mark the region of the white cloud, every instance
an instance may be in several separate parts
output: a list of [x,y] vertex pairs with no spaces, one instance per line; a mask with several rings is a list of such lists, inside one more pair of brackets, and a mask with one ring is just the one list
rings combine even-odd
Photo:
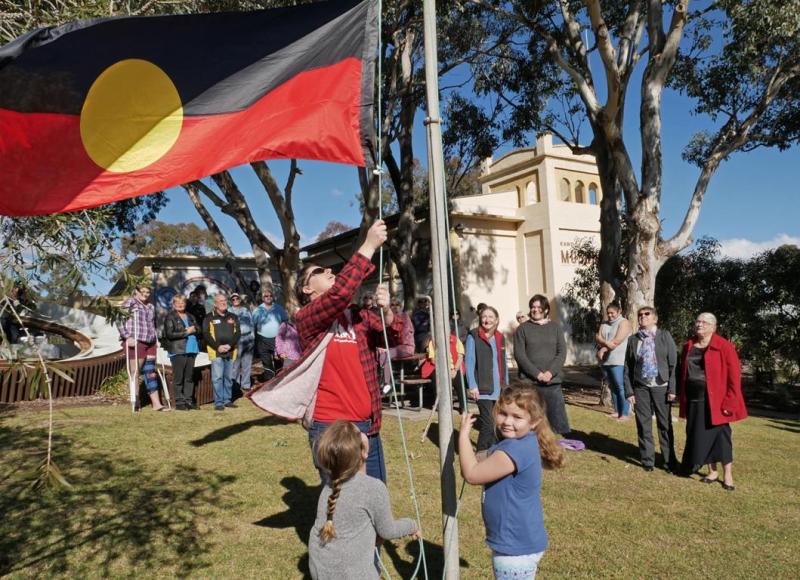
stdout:
[[759,242],[742,238],[736,238],[724,240],[720,240],[720,249],[722,256],[738,259],[747,259],[759,253],[785,245],[794,245],[800,247],[800,237],[790,235],[783,233],[777,235],[770,240]]
[[336,197],[340,197],[345,194],[344,193],[343,191],[337,188],[333,188],[330,193],[331,193],[332,196]]

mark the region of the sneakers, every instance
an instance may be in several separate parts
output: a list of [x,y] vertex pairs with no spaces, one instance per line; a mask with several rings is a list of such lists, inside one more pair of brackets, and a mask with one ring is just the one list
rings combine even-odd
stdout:
[[238,407],[235,403],[231,402],[224,405],[224,406],[228,408],[238,408]]
[[215,405],[214,408],[215,411],[224,411],[225,409],[225,407],[221,405]]

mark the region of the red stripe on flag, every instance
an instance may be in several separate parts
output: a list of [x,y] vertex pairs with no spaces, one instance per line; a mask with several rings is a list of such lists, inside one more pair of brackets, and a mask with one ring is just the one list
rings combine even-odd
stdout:
[[304,72],[267,94],[245,111],[217,115],[185,117],[181,134],[173,147],[162,158],[145,168],[127,173],[111,173],[97,166],[88,156],[80,140],[79,116],[51,114],[26,114],[0,109],[0,214],[17,216],[75,211],[155,192],[255,160],[289,158],[312,159],[364,166],[360,127],[361,99],[361,60],[348,59],[330,67]]

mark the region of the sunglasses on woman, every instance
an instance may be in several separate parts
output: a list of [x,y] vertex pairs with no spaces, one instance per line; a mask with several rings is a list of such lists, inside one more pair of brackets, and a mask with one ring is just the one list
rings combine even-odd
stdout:
[[326,269],[322,267],[314,267],[307,275],[305,281],[305,286],[309,283],[311,278],[317,275],[322,274],[324,273]]

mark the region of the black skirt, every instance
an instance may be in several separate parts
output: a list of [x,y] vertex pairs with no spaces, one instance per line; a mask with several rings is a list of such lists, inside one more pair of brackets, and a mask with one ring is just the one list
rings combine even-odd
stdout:
[[546,415],[551,428],[554,433],[564,435],[570,432],[569,420],[566,411],[562,389],[560,384],[545,386],[535,385],[538,391],[545,404]]
[[705,399],[689,401],[687,409],[686,444],[682,464],[685,472],[690,473],[701,465],[718,462],[725,464],[733,462],[732,439],[732,431],[729,424],[713,425],[711,421],[710,412]]

